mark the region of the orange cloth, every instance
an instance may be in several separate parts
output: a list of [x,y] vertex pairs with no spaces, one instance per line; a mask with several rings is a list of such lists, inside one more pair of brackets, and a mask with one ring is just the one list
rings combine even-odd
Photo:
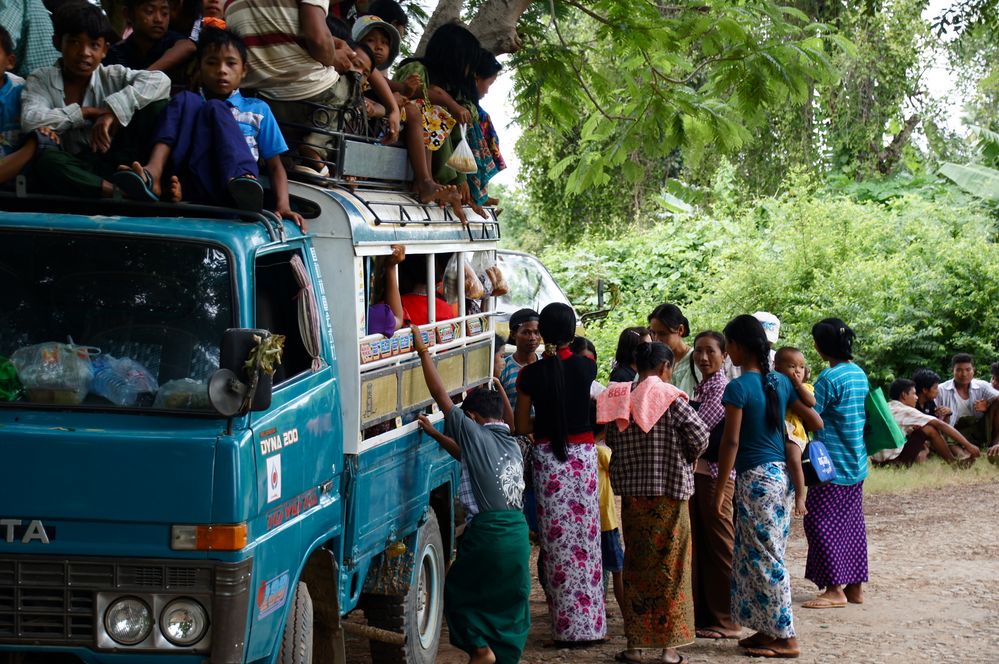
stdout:
[[677,398],[689,399],[687,395],[672,385],[656,377],[643,379],[633,391],[631,383],[611,383],[608,387],[597,399],[597,423],[616,422],[619,430],[624,432],[632,418],[642,431],[648,433]]

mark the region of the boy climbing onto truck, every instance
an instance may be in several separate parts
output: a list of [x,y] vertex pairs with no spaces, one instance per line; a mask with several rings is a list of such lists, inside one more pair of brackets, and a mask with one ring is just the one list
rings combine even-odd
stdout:
[[414,343],[430,393],[445,416],[445,435],[437,431],[425,416],[420,417],[420,426],[450,454],[461,461],[462,475],[459,497],[466,512],[467,525],[458,547],[457,557],[447,576],[444,591],[444,614],[448,625],[451,644],[468,653],[470,664],[518,663],[527,640],[530,624],[529,602],[530,590],[529,564],[530,548],[526,521],[522,513],[523,468],[520,448],[510,432],[513,412],[503,390],[482,388],[472,391],[458,408],[452,401],[417,327],[413,326]]

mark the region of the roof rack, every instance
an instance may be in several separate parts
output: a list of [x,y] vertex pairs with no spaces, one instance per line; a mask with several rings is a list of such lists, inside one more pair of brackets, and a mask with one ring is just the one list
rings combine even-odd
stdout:
[[[436,226],[455,226],[461,223],[451,208],[432,204],[424,204],[407,192],[389,191],[382,189],[354,186],[351,192],[357,201],[362,204],[371,215],[375,226],[382,226],[404,228],[411,226],[431,227]],[[486,217],[480,217],[469,208],[465,208],[469,223],[464,227],[470,241],[499,240],[501,236],[500,227],[494,208],[486,208]]]
[[122,198],[85,198],[69,196],[28,194],[24,186],[24,176],[18,176],[17,192],[0,192],[0,211],[13,212],[76,214],[140,217],[175,217],[221,219],[263,224],[273,242],[285,240],[284,224],[272,213],[266,210],[253,212],[226,207],[185,203],[136,201]]

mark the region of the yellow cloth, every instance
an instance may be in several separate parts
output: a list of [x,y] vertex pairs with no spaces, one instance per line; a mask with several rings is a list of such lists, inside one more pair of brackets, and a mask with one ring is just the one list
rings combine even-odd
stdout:
[[[803,449],[809,440],[808,435],[802,421],[788,408],[786,416],[786,421],[790,426],[789,434],[799,446]],[[810,393],[814,394],[814,388],[811,384],[803,383],[803,385]]]
[[614,501],[615,496],[611,487],[609,475],[609,466],[612,452],[610,448],[602,444],[596,446],[598,461],[598,478],[599,500],[601,523],[601,532],[608,532],[619,527]]

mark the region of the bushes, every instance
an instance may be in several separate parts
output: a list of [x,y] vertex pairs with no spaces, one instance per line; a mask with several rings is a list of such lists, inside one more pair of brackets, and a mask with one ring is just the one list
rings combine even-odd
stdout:
[[774,313],[782,320],[781,343],[805,348],[814,371],[822,367],[810,341],[810,326],[823,317],[838,316],[858,332],[857,359],[875,382],[886,382],[926,365],[947,375],[950,355],[958,351],[972,352],[983,370],[994,359],[999,345],[999,288],[999,246],[987,212],[971,203],[946,197],[930,200],[914,195],[897,197],[886,204],[859,202],[840,194],[805,191],[765,200],[726,219],[714,220],[702,214],[668,222],[621,239],[583,242],[573,248],[548,250],[542,258],[581,310],[593,310],[596,277],[603,278],[616,307],[604,322],[587,328],[601,356],[602,376],[612,355],[618,332],[625,326],[642,323],[655,305],[666,300],[680,304],[695,330],[721,327],[735,314],[763,309]]

